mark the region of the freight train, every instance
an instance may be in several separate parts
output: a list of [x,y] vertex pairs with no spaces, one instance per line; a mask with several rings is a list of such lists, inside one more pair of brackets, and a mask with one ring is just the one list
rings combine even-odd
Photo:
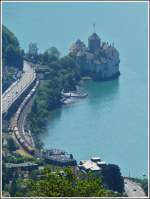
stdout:
[[12,128],[16,138],[21,145],[29,154],[33,155],[35,150],[34,149],[26,140],[22,133],[20,131],[19,133],[18,125],[18,121],[22,112],[22,110],[23,110],[25,106],[29,101],[36,91],[36,87],[37,88],[39,84],[39,80],[37,80],[34,87],[33,88],[30,92],[26,97],[18,109],[14,117],[12,124]]

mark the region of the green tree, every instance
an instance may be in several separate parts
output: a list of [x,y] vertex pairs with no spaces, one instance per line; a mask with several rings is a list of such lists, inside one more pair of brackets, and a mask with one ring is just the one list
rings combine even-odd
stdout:
[[18,70],[22,70],[23,66],[23,61],[24,53],[22,49],[21,51],[18,40],[13,33],[4,26],[2,26],[2,65],[3,71],[2,69],[3,74],[2,83],[2,89],[3,91],[7,89],[10,84],[14,81],[14,77],[13,77]]
[[14,138],[9,138],[8,141],[8,148],[11,152],[16,150],[17,148],[17,147],[13,139]]
[[[61,104],[61,91],[64,90],[65,92],[72,91],[76,90],[76,86],[80,79],[80,71],[78,65],[76,65],[75,59],[69,55],[59,59],[59,53],[54,47],[51,49],[47,50],[43,56],[44,57],[45,55],[45,63],[49,63],[48,64],[47,80],[43,82],[38,91],[32,106],[31,112],[28,117],[30,122],[31,129],[33,133],[39,133],[46,130],[45,127],[49,112],[54,109],[60,106]],[[54,57],[58,59],[54,61],[51,57]]]
[[11,184],[10,193],[11,196],[14,197],[17,191],[17,184],[15,179],[13,179]]
[[148,195],[148,179],[143,179],[141,182],[141,186],[143,189],[147,197]]
[[2,54],[3,65],[5,68],[5,65],[9,66],[13,66],[17,68],[22,69],[23,65],[23,50],[21,50],[19,44],[18,40],[13,33],[8,30],[5,26],[2,26],[2,43],[3,41],[2,50],[3,53]]
[[37,43],[30,42],[28,48],[28,54],[27,52],[26,58],[30,61],[34,63],[37,63],[38,54],[38,50]]
[[114,194],[113,192],[103,188],[101,180],[91,175],[89,175],[86,179],[82,180],[78,178],[73,174],[72,170],[68,168],[64,170],[65,175],[61,175],[61,174],[58,169],[57,173],[52,173],[48,168],[44,170],[44,171],[42,179],[34,181],[35,180],[30,180],[27,182],[28,190],[27,196],[30,196],[35,197],[33,196],[42,197],[87,197],[106,196],[104,197],[111,196],[118,196],[118,194]]
[[60,56],[60,52],[58,51],[56,47],[51,47],[49,48],[44,52],[43,57],[43,64],[50,64],[50,63],[58,60]]
[[47,51],[49,55],[53,56],[51,57],[56,57],[57,61],[59,59],[60,55],[60,53],[56,47],[50,47]]

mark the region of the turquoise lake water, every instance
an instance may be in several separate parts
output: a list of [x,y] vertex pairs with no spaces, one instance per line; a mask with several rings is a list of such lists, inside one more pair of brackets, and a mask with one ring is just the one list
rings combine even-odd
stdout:
[[20,46],[26,50],[30,41],[37,42],[40,51],[42,52],[50,46],[56,46],[60,51],[62,55],[67,54],[69,48],[72,42],[79,38],[87,44],[87,38],[92,32],[92,23],[96,23],[96,31],[103,41],[113,42],[120,53],[120,69],[121,75],[118,80],[102,83],[98,83],[90,81],[85,82],[82,86],[89,94],[87,98],[80,100],[73,104],[54,111],[51,115],[48,125],[48,132],[42,135],[41,138],[46,147],[63,149],[73,154],[77,160],[87,159],[93,156],[100,156],[104,161],[117,164],[121,167],[121,171],[124,175],[128,175],[141,177],[143,172],[147,174],[148,144],[148,96],[147,92],[148,88],[148,70],[147,23],[147,3],[3,3],[3,22],[9,29],[13,31],[20,41]]

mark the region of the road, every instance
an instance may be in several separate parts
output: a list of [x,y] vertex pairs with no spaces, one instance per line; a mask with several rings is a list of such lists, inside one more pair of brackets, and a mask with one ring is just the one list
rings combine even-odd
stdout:
[[2,97],[2,113],[3,113],[7,112],[13,103],[24,91],[31,83],[36,77],[36,75],[33,68],[31,68],[31,66],[25,61],[24,60],[24,64],[23,71],[24,71],[21,78],[13,83],[4,93]]
[[146,197],[146,196],[142,188],[135,182],[133,182],[133,181],[126,178],[124,178],[125,190],[126,193],[128,197],[143,197],[141,198],[145,197]]

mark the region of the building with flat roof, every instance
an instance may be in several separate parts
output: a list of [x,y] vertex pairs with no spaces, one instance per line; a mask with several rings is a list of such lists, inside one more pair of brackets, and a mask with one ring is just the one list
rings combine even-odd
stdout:
[[6,168],[13,170],[19,169],[20,170],[28,170],[37,169],[38,168],[38,164],[37,164],[30,162],[23,162],[25,163],[20,163],[16,164],[12,163],[6,163],[5,167],[6,165]]
[[80,161],[80,164],[78,166],[79,170],[83,173],[87,174],[89,172],[96,173],[94,174],[100,175],[102,170],[105,165],[106,167],[106,163],[104,161],[100,161],[102,160],[98,157],[93,157],[89,160],[84,160]]
[[77,164],[76,160],[74,159],[72,154],[69,154],[62,150],[56,149],[48,149],[50,150],[46,149],[48,150],[42,150],[41,153],[41,157],[47,162],[53,165],[60,166],[76,166]]

